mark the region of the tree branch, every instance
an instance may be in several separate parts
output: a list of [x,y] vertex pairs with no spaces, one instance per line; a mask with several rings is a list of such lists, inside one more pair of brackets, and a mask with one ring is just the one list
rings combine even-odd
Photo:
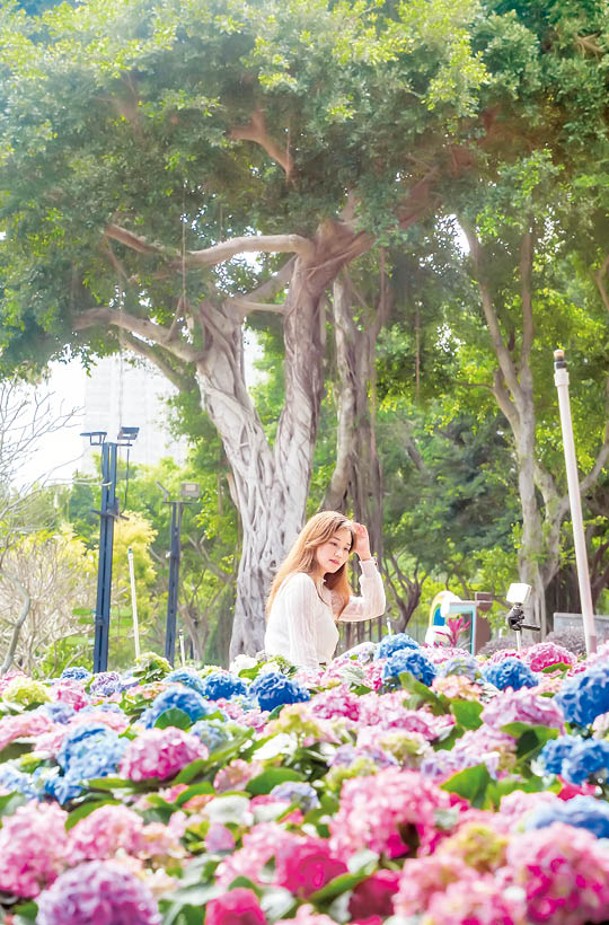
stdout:
[[191,346],[177,340],[171,336],[170,330],[147,319],[139,318],[121,310],[100,307],[95,309],[90,309],[75,317],[73,321],[73,330],[79,332],[100,325],[112,325],[126,331],[139,338],[159,345],[178,358],[190,363],[196,363],[201,354]]
[[531,351],[534,335],[532,296],[532,273],[534,248],[532,231],[528,230],[524,235],[521,243],[520,256],[520,270],[523,331],[522,349],[520,363],[520,371],[528,370]]
[[114,240],[139,253],[160,256],[166,259],[170,257],[174,258],[178,252],[174,250],[170,252],[165,248],[149,242],[143,237],[137,235],[113,223],[109,223],[104,230],[106,238]]
[[130,350],[145,359],[154,364],[165,377],[180,391],[186,391],[195,384],[194,376],[192,380],[190,380],[180,374],[168,363],[164,359],[155,347],[142,340],[127,334],[125,340],[125,345]]
[[214,266],[239,254],[246,253],[295,253],[307,260],[314,255],[314,244],[308,239],[296,234],[282,234],[278,235],[244,236],[222,242],[200,251],[187,251],[182,263],[182,258],[173,261],[172,266],[181,268],[183,263],[186,267],[207,266]]
[[284,151],[270,136],[266,126],[266,122],[263,110],[257,108],[252,115],[250,121],[247,125],[236,127],[231,131],[229,137],[233,140],[251,141],[261,146],[271,159],[275,161],[284,171],[288,180],[292,174],[294,166],[289,149],[289,142]]

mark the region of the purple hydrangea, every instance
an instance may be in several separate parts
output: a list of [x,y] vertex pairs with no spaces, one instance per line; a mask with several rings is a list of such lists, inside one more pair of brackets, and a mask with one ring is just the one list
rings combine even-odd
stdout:
[[0,765],[0,791],[17,792],[31,799],[39,797],[39,791],[30,775],[21,770],[9,762]]
[[609,665],[597,663],[587,670],[572,677],[565,682],[556,699],[563,710],[565,718],[568,722],[582,726],[592,725],[596,717],[609,711]]
[[438,676],[443,677],[450,675],[456,675],[468,677],[472,681],[480,677],[481,673],[480,666],[476,658],[465,651],[464,653],[453,656],[442,663],[437,667]]
[[537,829],[549,826],[556,822],[560,822],[580,828],[585,828],[598,838],[609,838],[609,804],[602,801],[592,796],[578,795],[567,801],[557,800],[553,803],[543,804],[526,820],[526,829]]
[[284,675],[278,672],[266,672],[258,675],[251,686],[250,692],[258,701],[261,710],[271,711],[279,706],[311,700],[309,691],[297,682],[289,679]]
[[203,696],[211,700],[225,699],[229,699],[235,696],[244,696],[247,692],[247,686],[242,679],[228,672],[218,671],[212,672],[203,679]]
[[191,727],[190,732],[198,737],[207,747],[211,753],[219,747],[229,741],[230,737],[222,727],[208,720],[200,720]]
[[511,689],[518,690],[524,687],[533,687],[538,685],[538,679],[533,671],[518,658],[508,657],[498,663],[486,666],[483,672],[484,679],[501,690]]
[[89,861],[62,873],[49,888],[43,891],[37,899],[38,906],[37,925],[161,925],[161,919],[156,902],[148,887],[128,870],[113,862]]
[[297,805],[305,813],[320,806],[320,802],[316,791],[309,783],[296,781],[287,781],[282,783],[275,785],[271,791],[271,796]]
[[125,685],[119,673],[111,671],[98,673],[94,676],[88,687],[90,693],[96,696],[100,696],[107,697],[122,691]]
[[420,649],[419,643],[407,633],[398,633],[390,635],[384,637],[379,644],[376,654],[376,658],[387,658],[397,651],[404,649]]
[[215,712],[215,708],[210,705],[201,694],[189,688],[180,686],[174,686],[160,693],[142,715],[140,721],[146,728],[154,727],[160,716],[171,710],[178,710],[187,715],[192,723]]
[[401,673],[410,672],[416,679],[429,686],[436,676],[436,670],[433,664],[419,649],[401,648],[393,653],[387,660],[383,668],[382,677],[385,682],[397,682]]

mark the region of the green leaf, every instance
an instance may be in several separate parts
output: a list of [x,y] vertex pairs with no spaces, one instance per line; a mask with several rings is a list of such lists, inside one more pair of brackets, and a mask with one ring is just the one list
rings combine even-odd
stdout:
[[457,794],[470,802],[471,806],[482,807],[486,800],[487,789],[492,779],[485,765],[479,764],[456,773],[440,785],[441,789]]
[[97,799],[89,800],[79,805],[71,811],[65,823],[65,829],[70,830],[78,822],[82,819],[88,816],[101,806],[106,805],[120,805],[120,801],[111,797],[102,797]]
[[452,700],[450,706],[450,710],[459,725],[467,730],[474,730],[478,728],[482,725],[481,714],[483,710],[483,704],[476,701],[464,700]]
[[319,890],[315,892],[308,897],[308,901],[314,904],[325,903],[329,902],[346,892],[354,889],[359,883],[368,878],[377,865],[375,861],[356,872],[352,873],[351,872],[342,874],[336,877]]
[[293,769],[285,767],[272,767],[267,769],[260,774],[250,780],[245,788],[247,792],[253,795],[269,794],[275,785],[288,781],[305,781],[305,775]]
[[214,788],[210,781],[203,781],[190,786],[179,795],[175,802],[176,806],[182,806],[194,796],[202,794],[214,794]]
[[171,726],[184,730],[190,729],[193,724],[192,718],[183,710],[174,707],[161,713],[154,724],[155,728],[164,729]]
[[208,766],[208,760],[199,758],[191,762],[184,767],[174,779],[174,783],[189,783],[197,777],[205,772]]
[[28,802],[28,798],[24,795],[18,792],[11,792],[0,796],[0,817],[12,815],[18,807]]
[[442,695],[438,695],[427,686],[421,682],[410,672],[405,671],[400,673],[399,678],[402,688],[411,694],[406,703],[409,708],[415,709],[424,704],[428,706],[434,715],[442,715],[449,712],[450,702],[447,698]]

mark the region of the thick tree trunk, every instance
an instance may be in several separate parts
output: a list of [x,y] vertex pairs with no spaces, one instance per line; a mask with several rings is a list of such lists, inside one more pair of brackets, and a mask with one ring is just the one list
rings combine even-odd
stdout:
[[327,224],[318,231],[312,255],[296,259],[284,312],[285,378],[285,400],[274,444],[271,448],[246,387],[243,367],[242,316],[227,303],[221,310],[202,305],[198,319],[204,331],[206,348],[202,359],[197,364],[197,376],[206,409],[218,429],[231,470],[231,493],[239,514],[242,533],[242,548],[237,579],[237,593],[230,653],[231,659],[240,653],[252,654],[263,648],[265,603],[271,580],[303,524],[323,388],[324,334],[323,298],[327,287],[344,263],[369,247],[369,241],[341,224]]

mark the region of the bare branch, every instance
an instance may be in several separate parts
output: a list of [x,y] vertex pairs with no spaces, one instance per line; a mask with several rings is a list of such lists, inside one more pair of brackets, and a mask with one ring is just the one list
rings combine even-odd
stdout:
[[126,331],[139,338],[159,345],[178,358],[190,363],[196,363],[201,354],[191,346],[173,337],[171,329],[166,328],[147,319],[139,318],[121,310],[100,307],[88,310],[77,316],[73,322],[73,331],[82,331],[100,325],[112,325]]
[[239,254],[246,253],[295,253],[305,259],[311,259],[314,253],[314,244],[308,239],[296,234],[282,234],[278,235],[244,236],[222,242],[200,251],[187,251],[184,259],[174,260],[173,265],[181,268],[183,263],[188,267],[199,266],[214,266]]
[[139,236],[116,224],[110,223],[105,227],[104,231],[105,237],[114,240],[139,253],[146,254],[154,254],[162,257],[166,259],[170,257],[175,258],[177,251],[169,251],[159,245],[150,243],[143,237]]
[[288,145],[283,149],[270,137],[266,125],[264,112],[258,107],[252,115],[250,121],[247,125],[234,128],[230,133],[230,138],[234,140],[242,140],[255,142],[261,146],[269,156],[273,160],[284,170],[287,180],[291,177],[294,166]]

